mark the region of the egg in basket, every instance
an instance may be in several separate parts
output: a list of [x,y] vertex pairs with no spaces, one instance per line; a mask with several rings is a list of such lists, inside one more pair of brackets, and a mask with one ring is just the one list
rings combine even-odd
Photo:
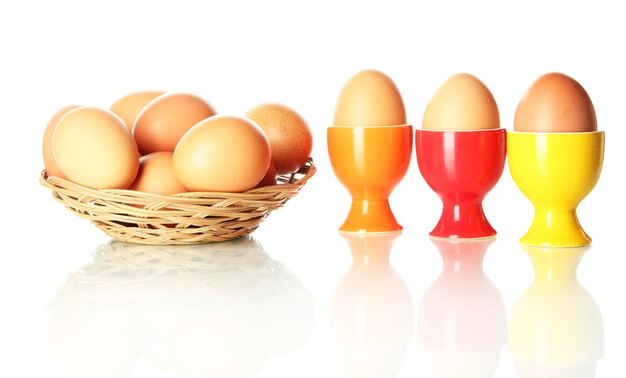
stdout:
[[80,217],[88,219],[110,236],[123,241],[146,244],[195,244],[228,240],[251,233],[268,214],[294,196],[317,171],[311,159],[312,133],[303,118],[288,106],[273,103],[263,104],[249,111],[246,116],[216,115],[211,105],[198,96],[185,93],[137,92],[120,98],[108,110],[92,107],[71,105],[61,109],[51,118],[44,134],[43,149],[45,168],[40,177],[41,184],[52,191],[54,198]]

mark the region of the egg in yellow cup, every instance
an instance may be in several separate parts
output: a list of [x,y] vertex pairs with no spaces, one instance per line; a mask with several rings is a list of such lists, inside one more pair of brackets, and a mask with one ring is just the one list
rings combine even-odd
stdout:
[[599,179],[603,163],[605,134],[597,129],[594,108],[585,90],[573,79],[562,74],[552,73],[540,77],[531,87],[518,106],[515,117],[515,131],[507,133],[508,164],[513,179],[525,196],[532,202],[535,212],[534,219],[528,231],[520,240],[523,244],[547,247],[575,247],[590,244],[591,239],[580,225],[576,212],[577,206],[592,190]]

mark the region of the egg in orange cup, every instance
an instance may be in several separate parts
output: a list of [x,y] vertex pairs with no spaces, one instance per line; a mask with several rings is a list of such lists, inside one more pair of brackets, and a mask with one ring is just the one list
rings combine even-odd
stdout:
[[366,70],[355,75],[345,84],[338,98],[333,126],[327,129],[327,142],[331,165],[336,176],[349,192],[352,198],[351,210],[339,231],[364,233],[379,232],[396,232],[402,230],[391,210],[388,199],[392,191],[405,175],[409,167],[412,150],[412,125],[407,125],[404,103],[397,87],[389,77],[381,72],[373,70]]

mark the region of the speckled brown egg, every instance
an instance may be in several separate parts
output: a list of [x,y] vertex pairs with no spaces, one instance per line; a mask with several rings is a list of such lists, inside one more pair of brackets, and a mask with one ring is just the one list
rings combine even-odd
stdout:
[[443,83],[432,97],[425,110],[422,125],[423,129],[436,130],[472,130],[495,129],[500,128],[499,112],[495,99],[486,85],[473,75],[465,73],[461,73],[452,76]]
[[277,184],[277,176],[275,164],[272,160],[266,172],[266,173],[259,183],[258,183],[256,187],[261,187],[273,185]]
[[285,105],[274,103],[260,105],[249,111],[246,116],[258,124],[263,130],[268,138],[271,147],[272,157],[276,170],[278,175],[292,173],[304,166],[311,154],[313,142],[312,134],[310,129],[304,119],[296,112]]
[[549,73],[538,78],[529,88],[518,105],[515,115],[514,130],[524,132],[588,132],[597,130],[597,124],[595,111],[592,101],[582,85],[572,78],[561,73]]
[[406,114],[403,100],[399,91],[394,82],[382,72],[374,70],[366,70],[358,73],[349,79],[340,92],[335,110],[334,126],[397,126],[406,124]]

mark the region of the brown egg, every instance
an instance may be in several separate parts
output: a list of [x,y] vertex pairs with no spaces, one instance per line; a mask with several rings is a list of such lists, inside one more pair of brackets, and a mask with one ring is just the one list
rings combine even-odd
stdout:
[[466,73],[459,73],[446,80],[432,97],[426,108],[422,125],[423,129],[438,130],[471,130],[494,129],[500,128],[500,121],[498,108],[495,100],[491,92],[478,78]]
[[130,131],[121,119],[111,111],[90,107],[78,107],[65,114],[58,122],[52,140],[54,158],[62,172],[71,180],[79,184],[96,189],[105,189],[112,188],[125,189],[132,184],[137,174],[139,164],[137,147]]
[[533,83],[520,102],[515,113],[514,130],[525,132],[588,132],[597,130],[597,124],[595,111],[592,101],[583,87],[575,80],[561,73],[550,73],[542,76]]
[[384,73],[374,70],[365,70],[350,78],[341,91],[336,106],[334,121],[334,126],[397,126],[406,124],[406,114],[403,100],[398,89],[392,80]]
[[173,152],[180,138],[197,123],[216,114],[211,105],[201,98],[192,94],[180,93],[170,93],[159,96],[146,105],[137,116],[133,128],[133,134],[137,142],[138,148],[142,155],[159,151],[168,151]]
[[191,191],[243,192],[256,186],[266,174],[271,160],[271,152],[269,142],[263,130],[255,123],[247,118],[231,116],[213,116],[198,123],[183,136],[174,151],[173,160],[174,169],[177,176],[186,188]]
[[246,116],[258,124],[263,130],[268,138],[271,147],[272,155],[272,159],[275,164],[277,174],[285,174],[292,173],[304,166],[311,154],[313,141],[311,131],[307,124],[301,116],[289,107],[279,104],[263,104],[249,111]]
[[179,180],[174,171],[172,160],[173,152],[161,151],[148,154],[142,157],[139,161],[139,170],[136,179],[129,189],[148,193],[164,195],[171,195],[186,192],[185,188]]
[[48,176],[55,176],[63,178],[67,178],[61,171],[54,158],[52,147],[52,138],[58,122],[66,113],[78,107],[78,105],[69,105],[62,108],[55,113],[49,121],[45,130],[43,138],[43,153],[44,165]]
[[269,166],[264,177],[261,180],[256,186],[257,188],[260,187],[268,186],[277,184],[277,178],[276,167],[273,161],[271,161]]
[[160,91],[142,91],[128,94],[120,98],[113,103],[109,109],[110,110],[121,118],[131,130],[134,124],[136,118],[140,111],[151,101],[166,92]]

